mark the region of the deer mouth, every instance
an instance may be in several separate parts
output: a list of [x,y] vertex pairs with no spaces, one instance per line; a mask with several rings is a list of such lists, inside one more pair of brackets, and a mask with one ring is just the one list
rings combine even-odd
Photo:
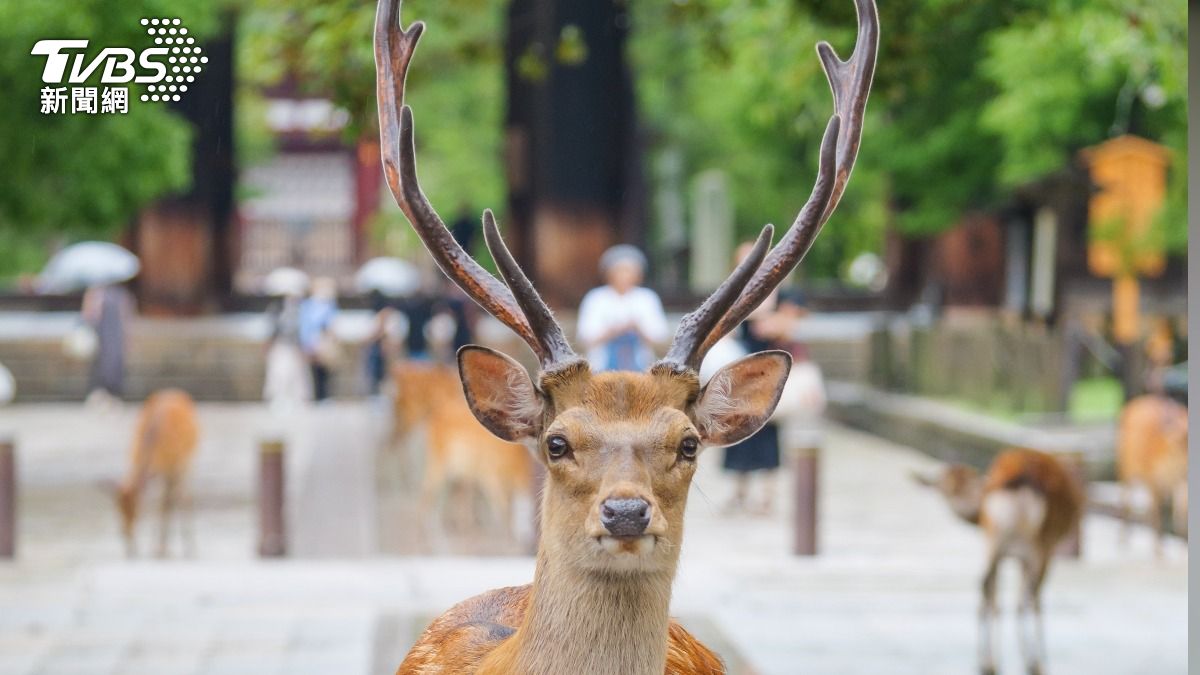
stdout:
[[646,555],[653,551],[657,543],[657,536],[650,534],[641,534],[643,535],[624,536],[604,535],[597,538],[597,542],[604,551],[612,555]]

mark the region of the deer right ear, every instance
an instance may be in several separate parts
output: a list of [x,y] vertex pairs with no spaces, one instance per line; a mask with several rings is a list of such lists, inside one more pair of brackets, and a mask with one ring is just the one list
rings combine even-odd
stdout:
[[543,406],[542,399],[525,368],[510,357],[491,349],[469,344],[458,351],[458,362],[460,375],[468,405],[478,421],[496,436],[506,441],[515,442],[537,437],[542,422]]

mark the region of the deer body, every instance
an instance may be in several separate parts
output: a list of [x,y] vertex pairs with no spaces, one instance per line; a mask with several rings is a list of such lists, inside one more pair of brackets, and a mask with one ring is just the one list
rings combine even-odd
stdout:
[[[467,405],[457,373],[453,369],[431,364],[402,363],[393,372],[397,393],[395,418],[400,434],[423,435],[424,465],[421,486],[421,506],[424,513],[433,513],[435,502],[453,486],[475,488],[483,497],[503,528],[512,529],[514,507],[519,500],[533,498],[533,457],[525,446],[498,439],[478,422]],[[471,512],[470,504],[458,504],[466,514]]]
[[700,448],[734,444],[756,432],[773,413],[792,363],[789,354],[779,351],[754,353],[719,369],[702,388],[697,371],[709,348],[748,317],[797,265],[844,193],[857,152],[878,46],[878,19],[873,0],[855,0],[860,27],[852,56],[843,62],[825,42],[816,47],[834,96],[834,109],[821,144],[818,174],[810,197],[780,241],[772,249],[773,227],[765,227],[750,252],[709,298],[683,318],[666,356],[646,372],[593,373],[573,349],[559,325],[503,241],[492,211],[483,212],[484,237],[500,275],[490,275],[456,242],[420,188],[416,170],[413,114],[403,103],[405,78],[424,24],[400,27],[399,0],[378,0],[375,41],[382,163],[392,194],[441,270],[473,300],[516,333],[534,352],[541,364],[535,378],[512,358],[483,347],[467,346],[458,352],[459,373],[468,407],[480,424],[498,438],[530,447],[547,472],[541,503],[541,533],[534,581],[530,587],[492,591],[461,604],[433,622],[401,665],[399,673],[474,673],[528,675],[612,675],[709,674],[725,672],[718,659],[668,618],[670,599],[682,539],[684,508]]
[[196,447],[198,432],[195,404],[187,393],[175,388],[152,393],[144,403],[139,416],[130,453],[130,464],[127,474],[117,487],[116,494],[127,555],[136,555],[135,532],[142,492],[151,480],[160,479],[163,485],[157,555],[166,556],[170,521],[183,500],[189,513],[183,523],[184,544],[190,552],[194,547],[191,517],[191,497],[187,492],[186,479]]
[[1188,431],[1187,408],[1164,396],[1148,395],[1132,399],[1122,409],[1119,422],[1117,448],[1117,466],[1122,492],[1121,502],[1124,515],[1126,538],[1130,516],[1130,489],[1140,484],[1149,490],[1151,497],[1151,520],[1158,534],[1156,550],[1160,556],[1165,527],[1162,512],[1163,501],[1170,499],[1172,503],[1172,523],[1177,526],[1186,526],[1187,498],[1187,437]]
[[[526,634],[517,635],[517,628],[526,622],[534,592],[533,584],[489,591],[456,605],[432,623],[401,665],[397,675],[413,675],[438,672],[492,674],[525,673],[558,673],[557,664],[575,664],[570,673],[664,673],[668,675],[718,675],[724,672],[720,659],[674,621],[667,619],[665,641],[618,641],[632,634],[659,638],[660,631],[639,632],[648,622],[659,622],[659,616],[638,616],[616,631],[603,619],[612,619],[607,586],[583,590],[582,597],[601,600],[593,607],[579,607],[595,621],[577,624],[581,632],[560,635],[559,645],[541,645],[528,635],[535,635],[539,620],[529,620]],[[572,644],[575,653],[562,653],[553,647]],[[660,659],[665,659],[665,668],[655,669]],[[448,661],[447,654],[456,656],[458,661]],[[662,645],[666,646],[666,655],[660,655]],[[589,609],[601,610],[593,614],[587,613]],[[553,663],[542,663],[552,657]]]
[[981,528],[987,540],[988,560],[982,583],[982,602],[980,612],[980,668],[983,673],[996,673],[996,661],[994,656],[995,626],[998,609],[995,596],[999,565],[1006,558],[1016,559],[1021,567],[1023,579],[1018,614],[1021,645],[1029,674],[1041,674],[1044,667],[1044,644],[1041,617],[1040,591],[1056,547],[1077,525],[1082,514],[1084,499],[1079,486],[1058,460],[1045,453],[1024,449],[1012,449],[998,454],[983,477],[967,466],[951,465],[938,479],[921,479],[924,483],[937,487],[960,518]]

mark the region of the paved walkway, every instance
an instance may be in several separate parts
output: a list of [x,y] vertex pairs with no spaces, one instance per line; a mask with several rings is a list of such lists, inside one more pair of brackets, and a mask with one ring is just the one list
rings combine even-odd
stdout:
[[[204,434],[195,469],[199,554],[194,560],[126,561],[121,554],[111,502],[96,481],[120,475],[134,410],[100,414],[65,405],[0,409],[0,428],[18,432],[22,485],[20,558],[0,565],[0,675],[67,674],[388,673],[427,619],[458,600],[486,588],[529,581],[533,562],[527,558],[399,557],[377,555],[371,452],[380,419],[362,405],[337,405],[285,423],[272,422],[258,406],[206,405],[200,410]],[[911,469],[935,466],[927,457],[871,436],[832,428],[822,464],[822,557],[804,560],[788,555],[787,489],[781,490],[779,512],[772,518],[726,517],[719,513],[733,486],[718,470],[719,451],[706,454],[689,503],[688,532],[673,611],[725,650],[740,653],[761,673],[967,673],[973,670],[978,577],[984,560],[979,533],[957,522],[935,496],[916,487],[907,477]],[[1186,550],[1175,542],[1162,562],[1154,562],[1147,533],[1137,532],[1131,551],[1119,551],[1114,521],[1092,516],[1085,525],[1085,559],[1059,561],[1051,573],[1045,603],[1050,664],[1054,673],[1166,674],[1187,672]],[[255,439],[274,430],[290,435],[289,488],[295,557],[282,562],[254,559]],[[1008,619],[1004,634],[1008,669],[1016,665],[1015,630]],[[1000,588],[1007,607],[1014,603],[1015,570],[1006,570]],[[145,548],[153,526],[153,516],[142,533]]]

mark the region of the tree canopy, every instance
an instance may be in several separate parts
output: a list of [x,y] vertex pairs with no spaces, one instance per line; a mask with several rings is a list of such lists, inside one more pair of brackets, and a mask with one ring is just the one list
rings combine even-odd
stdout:
[[[1174,150],[1169,203],[1161,219],[1173,251],[1186,246],[1186,6],[1182,0],[890,0],[880,3],[882,48],[859,160],[846,197],[805,264],[810,276],[834,276],[858,252],[880,249],[888,225],[913,236],[934,233],[954,224],[965,210],[997,206],[1014,186],[1074,161],[1079,149],[1128,131],[1163,143]],[[637,81],[638,106],[651,155],[666,149],[683,158],[685,177],[716,167],[729,174],[740,235],[750,236],[766,221],[785,227],[807,197],[815,170],[817,147],[832,101],[812,45],[827,38],[844,56],[854,41],[854,9],[851,0],[677,0],[631,3],[633,29],[629,55]],[[34,42],[45,37],[84,35],[98,44],[139,44],[146,40],[137,19],[157,15],[181,16],[197,35],[214,28],[222,4],[198,0],[81,1],[70,4],[10,0],[0,5],[0,80],[13,104],[0,107],[0,156],[5,157],[7,180],[0,184],[0,267],[31,266],[30,235],[106,236],[122,228],[146,202],[188,184],[190,129],[165,106],[130,105],[128,115],[41,115],[38,106],[40,60],[28,54]],[[406,0],[404,17],[429,23],[410,76],[424,188],[444,214],[466,204],[500,206],[504,203],[502,44],[506,0]],[[238,77],[253,87],[281,83],[290,74],[302,92],[329,97],[350,113],[347,141],[374,135],[373,4],[352,0],[256,0],[240,7]]]
[[[804,263],[813,276],[833,275],[859,251],[877,249],[889,222],[909,235],[931,234],[952,226],[965,210],[995,206],[1013,186],[1071,163],[1079,149],[1129,131],[1175,148],[1170,200],[1163,219],[1175,251],[1186,244],[1186,6],[1182,0],[1071,0],[992,2],[965,0],[891,0],[879,3],[882,46],[859,159],[847,196]],[[817,143],[831,109],[830,96],[812,46],[819,39],[829,40],[844,57],[851,48],[855,28],[853,3],[786,0],[683,0],[672,3],[637,3],[634,52],[642,108],[658,146],[682,149],[690,172],[716,166],[730,173],[740,233],[748,238],[765,222],[788,223],[806,198],[815,170]]]
[[[190,183],[191,131],[187,122],[164,105],[132,102],[143,91],[142,86],[130,83],[128,114],[42,114],[39,102],[44,57],[31,56],[30,51],[38,40],[75,38],[91,40],[87,54],[92,58],[104,46],[151,47],[141,17],[180,17],[193,34],[202,37],[216,27],[220,4],[201,0],[142,0],[118,3],[96,0],[62,3],[13,0],[0,3],[0,88],[8,99],[0,109],[0,157],[4,158],[5,180],[0,181],[0,277],[36,269],[44,259],[46,238],[110,237],[128,224],[140,208],[163,193],[186,188]],[[84,86],[98,86],[93,80]]]

